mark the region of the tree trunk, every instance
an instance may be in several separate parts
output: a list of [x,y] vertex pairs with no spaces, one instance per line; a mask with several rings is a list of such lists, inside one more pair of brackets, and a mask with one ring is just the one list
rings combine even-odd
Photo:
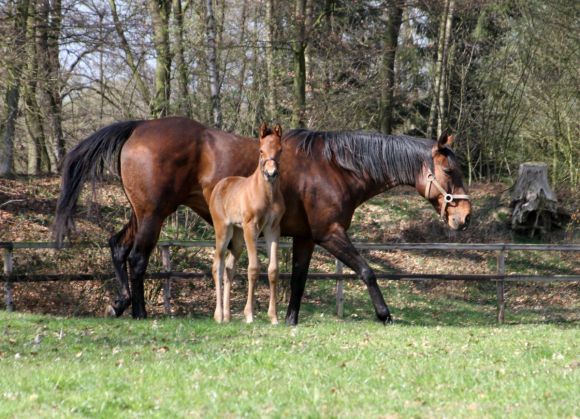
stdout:
[[521,164],[519,170],[518,177],[512,191],[511,201],[512,215],[511,223],[512,229],[527,232],[533,237],[536,231],[544,234],[552,230],[553,227],[562,227],[564,223],[568,221],[570,217],[568,213],[559,206],[556,194],[552,190],[548,181],[548,169],[546,163],[530,163]]
[[[433,84],[432,98],[428,123],[427,135],[432,138],[434,135],[439,138],[441,131],[442,118],[441,114],[444,109],[441,104],[444,100],[444,87],[442,87],[443,73],[445,70],[446,57],[450,36],[454,5],[454,0],[446,0],[444,10],[441,16],[438,40],[437,59],[435,65],[435,72]],[[435,122],[436,117],[438,122],[438,130],[434,134]]]
[[277,105],[276,84],[276,80],[274,62],[274,45],[275,33],[274,10],[274,0],[267,0],[266,5],[266,23],[265,42],[266,40],[265,54],[267,73],[268,93],[267,91],[268,103],[268,112],[270,120],[273,120],[277,115]]
[[395,80],[395,61],[398,44],[398,39],[402,21],[403,8],[400,0],[388,0],[387,5],[387,11],[388,15],[386,32],[385,37],[385,48],[383,58],[383,67],[384,87],[382,91],[380,109],[380,131],[387,135],[392,133],[394,102]]
[[189,89],[190,78],[187,64],[185,60],[184,35],[184,26],[182,0],[173,0],[173,11],[175,23],[175,63],[177,75],[177,87],[178,91],[177,108],[180,115],[188,117],[192,117],[192,109],[190,100]]
[[305,94],[306,80],[305,50],[307,45],[306,40],[306,0],[296,0],[295,7],[295,37],[293,42],[294,68],[294,81],[293,85],[294,101],[292,120],[292,128],[299,128],[305,126],[305,116],[306,96]]
[[42,113],[37,100],[38,88],[38,65],[37,36],[36,29],[42,23],[38,18],[36,11],[38,2],[34,1],[30,4],[29,11],[27,35],[28,39],[27,46],[27,70],[25,76],[25,84],[23,92],[23,97],[25,105],[24,111],[27,129],[30,139],[27,146],[28,151],[27,174],[36,175],[42,172],[50,172],[51,168],[46,143]]
[[207,51],[208,69],[210,93],[211,110],[214,126],[221,129],[222,123],[222,116],[219,83],[219,77],[217,61],[216,31],[212,0],[206,0],[206,29]]
[[[246,76],[247,59],[243,58],[241,65],[240,72],[236,89],[236,96],[234,100],[234,105],[235,113],[234,118],[232,118],[231,130],[235,132],[235,127],[239,126],[242,112],[242,106]],[[248,7],[247,0],[242,0],[242,6],[239,37],[241,46],[246,44],[246,30],[247,8]]]
[[149,0],[148,4],[152,19],[154,35],[153,37],[156,56],[155,90],[151,106],[151,113],[153,117],[158,118],[164,117],[168,115],[170,111],[170,92],[171,60],[171,53],[169,37],[169,21],[171,9],[171,0]]
[[129,67],[136,82],[137,88],[142,97],[143,100],[149,109],[151,109],[151,97],[149,89],[142,78],[137,66],[137,62],[132,51],[125,35],[123,27],[118,15],[115,0],[109,0],[109,4],[111,8],[111,12],[116,32],[119,38],[122,49],[125,55],[125,59]]
[[61,29],[61,0],[56,0],[51,3],[49,0],[41,0],[39,14],[39,18],[44,23],[38,28],[39,36],[39,64],[44,73],[41,79],[43,88],[41,89],[44,105],[48,111],[45,119],[49,122],[54,158],[54,168],[58,167],[58,164],[65,155],[65,150],[64,137],[62,127],[62,110],[61,87],[59,52],[59,41]]
[[7,87],[5,99],[5,119],[2,123],[0,132],[1,136],[0,151],[0,177],[12,177],[14,173],[14,140],[16,120],[18,112],[18,107],[20,92],[21,75],[24,64],[24,60],[26,39],[27,19],[29,7],[29,0],[19,0],[15,5],[14,21],[12,25],[12,41],[11,45],[14,52],[14,56],[7,60]]
[[438,121],[436,138],[440,137],[443,131],[444,122],[447,119],[445,101],[445,94],[447,90],[447,84],[448,77],[447,64],[449,57],[449,50],[452,28],[452,22],[454,13],[455,1],[453,0],[449,0],[446,5],[448,6],[445,27],[445,36],[443,48],[443,56],[441,62],[440,77],[440,81],[438,89]]

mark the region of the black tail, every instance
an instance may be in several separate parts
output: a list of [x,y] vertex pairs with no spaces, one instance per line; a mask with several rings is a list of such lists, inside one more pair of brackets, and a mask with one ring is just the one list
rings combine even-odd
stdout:
[[61,170],[62,175],[60,195],[57,204],[55,221],[53,227],[53,238],[60,247],[73,226],[73,218],[79,196],[86,181],[91,180],[93,183],[100,179],[107,168],[117,174],[119,169],[119,156],[121,148],[136,128],[142,121],[127,121],[113,124],[101,129],[84,140],[71,150],[65,157],[62,163]]

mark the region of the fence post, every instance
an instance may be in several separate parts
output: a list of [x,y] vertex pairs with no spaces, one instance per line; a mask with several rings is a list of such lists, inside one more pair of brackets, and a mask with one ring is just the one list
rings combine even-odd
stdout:
[[[165,314],[170,315],[171,313],[171,278],[169,277],[163,280],[163,290],[164,308]],[[165,272],[171,272],[172,269],[171,264],[169,246],[163,245],[159,248],[161,248],[162,262],[163,268]]]
[[[498,305],[497,318],[498,323],[502,324],[504,323],[505,307],[505,299],[504,288],[505,282],[503,277],[497,281],[497,301]],[[506,251],[502,250],[498,252],[497,261],[497,273],[501,275],[505,275],[505,261]]]
[[[336,313],[339,318],[342,318],[344,314],[344,279],[337,279],[336,284]],[[335,268],[335,273],[341,275],[342,275],[343,271],[343,264],[340,260],[336,259]]]
[[4,275],[6,276],[5,289],[5,297],[6,309],[9,313],[14,311],[13,290],[13,285],[10,279],[13,270],[13,266],[12,249],[8,248],[4,248],[3,253]]

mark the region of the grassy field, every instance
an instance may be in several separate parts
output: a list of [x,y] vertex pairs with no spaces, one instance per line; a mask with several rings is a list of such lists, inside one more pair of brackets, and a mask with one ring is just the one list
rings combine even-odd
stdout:
[[[0,310],[0,417],[425,417],[580,417],[580,289],[578,284],[507,284],[506,325],[496,326],[495,286],[491,283],[380,283],[396,323],[387,327],[375,322],[368,296],[360,281],[346,283],[344,320],[334,317],[333,283],[309,281],[298,328],[270,327],[264,314],[267,299],[264,283],[258,297],[260,312],[254,325],[242,324],[240,312],[244,302],[245,280],[239,279],[234,293],[235,322],[219,326],[210,319],[214,293],[208,281],[175,281],[172,292],[172,309],[177,318],[165,318],[157,282],[146,283],[146,294],[151,321],[96,318],[114,296],[107,282],[16,284],[15,303],[20,313],[10,314]],[[377,242],[439,242],[524,241],[506,228],[509,201],[502,185],[478,185],[471,190],[475,209],[472,226],[460,235],[450,234],[437,220],[433,210],[414,191],[402,190],[374,198],[357,211],[350,231],[354,240]],[[22,274],[111,272],[109,251],[102,243],[127,220],[127,202],[117,185],[102,185],[99,212],[83,206],[79,215],[77,240],[94,242],[94,248],[45,252],[15,251],[15,272]],[[48,241],[59,185],[57,178],[29,178],[0,181],[0,202],[12,202],[0,209],[0,239],[8,241]],[[376,271],[478,273],[495,272],[495,254],[478,252],[368,252],[362,253]],[[510,252],[506,265],[508,273],[555,274],[578,273],[577,255]],[[161,237],[165,239],[213,239],[213,230],[189,212],[181,210],[168,219]],[[175,270],[207,270],[211,263],[211,250],[174,249],[171,260]],[[580,231],[578,222],[546,239],[550,242],[577,242]],[[311,271],[334,271],[334,259],[319,251],[312,260]],[[159,253],[152,255],[150,271],[161,270]],[[567,206],[578,209],[578,195],[562,194],[575,197]],[[291,262],[282,257],[281,270],[289,271]],[[280,318],[286,305],[280,304]]]
[[335,417],[339,416],[378,417],[440,416],[465,417],[579,417],[580,357],[578,322],[551,322],[534,313],[511,314],[508,326],[495,326],[493,301],[474,303],[440,297],[427,298],[412,292],[410,284],[387,285],[386,293],[400,307],[395,307],[396,324],[386,327],[373,320],[368,300],[360,286],[348,286],[346,320],[334,318],[328,285],[309,285],[323,301],[304,306],[302,322],[297,328],[269,325],[262,312],[254,325],[243,324],[239,317],[229,325],[217,325],[207,316],[136,321],[128,319],[69,318],[0,312],[0,417],[240,417]]

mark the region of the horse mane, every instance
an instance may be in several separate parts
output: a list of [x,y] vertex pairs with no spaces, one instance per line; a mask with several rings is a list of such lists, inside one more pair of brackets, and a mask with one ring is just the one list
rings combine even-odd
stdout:
[[[432,140],[403,135],[388,135],[355,131],[332,132],[328,131],[312,131],[304,129],[294,129],[285,134],[285,139],[297,138],[299,142],[297,148],[312,156],[314,155],[314,145],[318,142],[323,142],[322,157],[328,161],[333,161],[340,167],[353,173],[358,176],[368,175],[372,180],[382,183],[393,180],[403,184],[413,184],[424,164],[433,169],[432,147],[436,143]],[[449,158],[451,165],[453,160],[453,152],[449,149],[445,149],[445,153]]]

